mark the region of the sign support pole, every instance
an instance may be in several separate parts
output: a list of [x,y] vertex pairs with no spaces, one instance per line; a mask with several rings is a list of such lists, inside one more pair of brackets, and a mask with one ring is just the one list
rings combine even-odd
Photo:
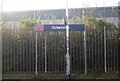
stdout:
[[[87,54],[86,45],[86,26],[83,28],[85,29],[84,32],[84,54],[85,58],[84,56],[85,60],[85,76],[87,73],[87,56],[86,52]],[[84,25],[85,23],[85,7],[83,10],[83,15]]]
[[46,32],[44,32],[45,38],[45,72],[47,72],[47,49],[46,44],[47,46],[46,42],[46,37],[47,39],[46,35]]
[[68,79],[70,79],[70,60],[69,47],[69,31],[68,18],[68,0],[66,0],[66,22],[65,20],[66,24],[66,39],[67,45],[66,43],[67,48],[67,52],[65,58],[66,56],[66,74]]

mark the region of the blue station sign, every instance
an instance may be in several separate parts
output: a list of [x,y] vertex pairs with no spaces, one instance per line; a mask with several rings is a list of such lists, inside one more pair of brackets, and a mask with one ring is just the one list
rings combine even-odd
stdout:
[[[36,30],[37,32],[50,31],[66,31],[66,26],[62,24],[43,24],[45,25],[41,24],[37,24],[36,26]],[[69,30],[72,31],[84,31],[84,24],[69,24]]]

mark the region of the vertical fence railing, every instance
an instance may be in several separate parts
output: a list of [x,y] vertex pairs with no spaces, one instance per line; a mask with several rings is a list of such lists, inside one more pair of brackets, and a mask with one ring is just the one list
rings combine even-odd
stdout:
[[[19,31],[15,28],[7,27],[3,27],[2,33],[2,37],[3,59],[3,73],[8,72],[35,72],[35,31],[33,28],[23,29],[25,30],[19,29]],[[45,39],[44,35],[46,35],[42,32],[41,32],[39,33],[38,34],[38,40],[37,38],[38,44],[37,43],[38,47],[38,67],[37,65],[38,72],[45,72],[45,67],[47,70],[47,72],[65,72],[65,55],[66,49],[65,32],[44,32],[47,34],[46,43],[45,45]],[[87,71],[104,71],[104,48],[103,50],[104,44],[104,36],[103,27],[87,27],[86,32],[87,54],[86,52],[87,58]],[[82,32],[70,32],[70,44],[71,64],[71,72],[80,72],[84,73],[85,68],[84,65],[84,39],[83,41],[84,36]],[[117,37],[118,35],[118,31],[113,27],[108,27],[106,31],[106,49],[106,58],[107,70],[117,70],[118,68],[118,41]],[[46,52],[47,56],[45,56],[45,52],[46,51],[48,51]],[[47,59],[45,63],[45,57]],[[46,65],[47,67],[44,66]],[[45,49],[46,48],[47,48],[46,50]]]

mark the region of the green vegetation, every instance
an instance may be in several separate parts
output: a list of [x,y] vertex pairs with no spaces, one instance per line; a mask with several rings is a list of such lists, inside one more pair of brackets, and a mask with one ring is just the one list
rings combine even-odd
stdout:
[[31,27],[31,28],[35,27],[35,26],[37,22],[37,20],[33,18],[27,18],[29,19],[24,19],[20,21],[20,25],[19,26],[20,28]]
[[[111,23],[106,23],[105,21],[101,20],[96,20],[96,18],[87,16],[85,16],[84,22],[85,20],[85,25],[88,27],[95,27],[93,26],[98,27],[96,26],[100,27],[98,26],[104,27],[102,26],[107,26],[112,27],[110,26],[115,27],[117,26]],[[41,22],[33,18],[27,18],[29,19],[24,19],[20,21],[19,26],[21,28],[30,27],[31,28],[35,27],[37,23],[41,23]],[[118,25],[119,27],[119,24]]]

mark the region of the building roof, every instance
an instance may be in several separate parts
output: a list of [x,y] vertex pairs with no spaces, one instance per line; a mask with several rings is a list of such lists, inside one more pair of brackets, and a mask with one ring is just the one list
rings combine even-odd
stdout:
[[[65,9],[54,9],[52,10],[36,10],[26,11],[10,12],[4,12],[3,15],[3,21],[18,21],[25,18],[31,18],[29,17],[36,18],[41,17],[39,18],[43,20],[46,19],[53,19],[51,18],[59,19],[63,19],[65,15]],[[105,17],[103,16],[108,17],[118,17],[117,12],[117,7],[115,6],[113,7],[93,7],[84,9],[86,10],[86,15],[92,16],[98,18]],[[83,16],[82,13],[83,8],[72,8],[70,9],[69,10],[69,18],[72,18],[78,16],[81,18]]]

